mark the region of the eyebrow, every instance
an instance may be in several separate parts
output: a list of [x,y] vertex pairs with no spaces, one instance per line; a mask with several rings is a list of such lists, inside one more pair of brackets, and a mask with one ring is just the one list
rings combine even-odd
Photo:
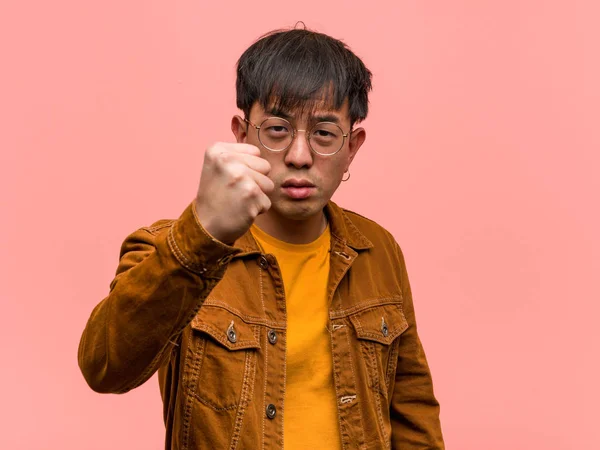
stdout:
[[[317,114],[310,116],[310,122],[331,122],[335,123],[339,125],[341,122],[338,116],[333,114],[324,113],[320,114]],[[295,118],[288,112],[275,108],[271,108],[265,112],[268,114],[290,120]]]

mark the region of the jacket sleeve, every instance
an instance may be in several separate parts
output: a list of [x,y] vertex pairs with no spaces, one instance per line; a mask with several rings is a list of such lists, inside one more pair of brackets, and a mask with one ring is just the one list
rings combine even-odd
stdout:
[[403,297],[403,311],[409,326],[407,330],[400,336],[398,355],[398,361],[395,379],[395,385],[391,400],[390,411],[392,426],[392,449],[399,450],[444,450],[444,445],[439,416],[440,409],[439,404],[434,395],[431,375],[423,348],[418,335],[411,291],[403,255],[397,243],[396,248],[400,264],[400,273]]
[[221,280],[232,256],[240,250],[222,243],[211,237],[201,226],[192,203],[176,221],[159,221],[151,227],[139,229],[126,238],[121,248],[120,261],[108,295],[93,309],[81,337],[78,352],[78,364],[88,385],[95,391],[103,393],[124,393],[140,385],[152,376],[170,352],[184,328],[189,324],[214,286]]

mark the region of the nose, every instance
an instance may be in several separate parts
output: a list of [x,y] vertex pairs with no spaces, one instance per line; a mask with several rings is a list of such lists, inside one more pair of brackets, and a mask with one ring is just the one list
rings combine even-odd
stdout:
[[311,167],[313,163],[313,159],[314,155],[310,149],[306,136],[306,130],[297,130],[296,134],[292,143],[285,153],[285,164],[292,165],[296,168],[299,169],[304,167],[307,168]]

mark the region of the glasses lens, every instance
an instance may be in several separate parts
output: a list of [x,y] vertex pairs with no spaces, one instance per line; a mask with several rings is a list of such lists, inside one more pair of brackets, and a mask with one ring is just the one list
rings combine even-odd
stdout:
[[341,128],[334,123],[326,122],[319,123],[311,130],[309,139],[310,144],[314,151],[321,154],[333,154],[340,150],[343,144],[343,132]]
[[284,119],[276,118],[269,118],[261,124],[258,137],[263,146],[271,150],[278,151],[283,150],[291,144],[293,137],[293,130],[291,124]]

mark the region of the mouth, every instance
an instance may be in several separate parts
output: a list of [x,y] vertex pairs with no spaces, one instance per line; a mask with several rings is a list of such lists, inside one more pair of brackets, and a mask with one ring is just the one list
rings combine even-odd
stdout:
[[283,182],[281,187],[286,188],[308,188],[315,187],[315,185],[307,180],[299,179],[289,179]]
[[314,193],[315,189],[315,185],[307,180],[297,179],[290,179],[283,182],[281,186],[283,193],[292,199],[298,200],[307,199]]

